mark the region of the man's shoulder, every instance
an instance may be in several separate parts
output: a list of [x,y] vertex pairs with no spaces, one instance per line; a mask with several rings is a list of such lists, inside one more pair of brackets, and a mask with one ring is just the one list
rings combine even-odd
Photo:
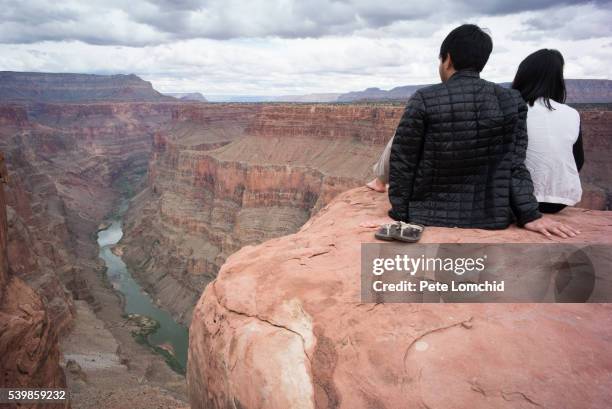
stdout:
[[444,83],[436,84],[425,86],[419,89],[413,93],[408,102],[407,108],[415,105],[422,106],[426,110],[431,106],[436,105],[437,101],[441,98],[448,96],[448,90]]
[[450,94],[459,92],[464,93],[474,93],[479,95],[479,98],[488,100],[495,99],[505,112],[507,110],[515,112],[527,109],[524,101],[519,91],[481,78],[466,78],[451,83],[445,82],[435,84],[423,87],[419,89],[412,95],[411,99],[414,104],[418,100],[423,101],[425,106],[435,105],[436,101],[442,101],[448,98]]
[[[482,90],[487,89],[501,96],[515,99],[521,97],[519,92],[509,87],[505,87],[490,81],[480,78],[466,78],[465,80],[470,82],[473,85]],[[461,88],[465,88],[465,82],[452,82],[454,83],[443,82],[419,88],[413,95],[414,96],[418,94],[421,96],[426,96],[442,92],[447,92],[450,86],[458,85]]]
[[497,96],[501,99],[505,99],[509,100],[514,103],[521,105],[525,103],[519,91],[508,86],[503,86],[499,84],[483,80],[489,84],[492,88]]
[[527,107],[525,102],[522,97],[521,93],[519,91],[508,86],[505,86],[482,79],[481,80],[492,95],[488,98],[493,98],[497,100],[497,103],[502,110],[507,113],[527,112]]
[[445,83],[436,83],[438,84],[429,85],[418,89],[413,95],[414,96],[418,97],[422,97],[440,92],[446,90],[446,86]]

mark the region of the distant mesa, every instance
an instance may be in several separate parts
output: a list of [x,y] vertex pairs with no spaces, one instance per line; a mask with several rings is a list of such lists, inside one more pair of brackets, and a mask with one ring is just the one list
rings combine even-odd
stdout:
[[292,102],[313,103],[317,103],[336,102],[338,98],[341,94],[337,93],[312,93],[314,94],[296,95],[286,95],[274,97],[270,102]]
[[339,95],[337,99],[338,102],[352,102],[370,100],[404,100],[409,98],[416,91],[421,88],[429,85],[428,83],[423,85],[411,85],[396,87],[387,91],[374,87],[368,88],[362,91],[354,91]]
[[[418,89],[431,85],[429,83],[419,85],[406,85],[393,88],[389,90],[384,90],[377,87],[370,87],[360,91],[353,91],[345,93],[319,93],[272,96],[254,95],[208,95],[209,102],[245,102],[249,103],[264,102],[324,103],[381,102],[407,101]],[[568,103],[612,103],[612,81],[605,79],[566,79]],[[511,82],[504,82],[499,85],[510,87]],[[175,96],[177,94],[166,94]]]
[[102,75],[92,74],[20,72],[0,71],[0,102],[85,102],[108,101],[145,101],[149,102],[168,101],[174,101],[172,97],[166,96],[155,90],[150,83],[133,74]]
[[[199,92],[161,93],[154,89],[151,83],[133,74],[100,75],[96,74],[52,73],[0,71],[0,103],[65,102],[65,103],[106,101],[115,102],[128,102],[132,101],[153,102],[191,101],[204,102],[248,102],[342,103],[376,101],[406,101],[415,91],[429,84],[401,86],[386,90],[375,87],[369,87],[362,91],[353,91],[346,93],[319,93],[284,95],[207,95],[206,97]],[[567,79],[568,103],[612,103],[612,81],[605,79]],[[509,87],[510,83],[506,82],[499,85]]]
[[201,93],[197,92],[191,92],[189,93],[164,93],[164,95],[179,99],[180,100],[188,101],[192,101],[207,102],[208,100]]
[[604,79],[566,79],[567,95],[567,102],[574,103],[612,103],[612,81]]
[[276,95],[278,96],[270,95],[209,95],[208,100],[212,102],[229,102],[248,103],[271,102],[277,102],[316,103],[332,103],[337,102],[338,97],[342,94],[338,93],[310,93],[312,94]]
[[[566,102],[573,103],[612,103],[612,81],[605,79],[567,79],[566,82],[568,97]],[[339,95],[336,102],[378,101],[406,100],[415,92],[419,89],[428,86],[429,84],[422,85],[411,85],[396,87],[387,91],[376,88],[368,88],[362,91],[354,91]],[[500,83],[503,87],[510,87],[510,82]]]

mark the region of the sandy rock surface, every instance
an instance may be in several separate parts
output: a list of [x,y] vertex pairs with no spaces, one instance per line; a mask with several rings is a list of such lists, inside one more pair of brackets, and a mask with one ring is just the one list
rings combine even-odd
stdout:
[[[360,302],[360,243],[373,242],[373,229],[361,226],[387,221],[387,197],[358,187],[339,196],[295,234],[244,248],[230,257],[195,308],[190,333],[188,386],[192,408],[429,408],[608,408],[612,393],[612,306],[604,304],[365,304]],[[537,243],[548,241],[544,237],[513,227],[503,231],[465,230],[427,227],[421,243],[451,242],[482,243],[508,242]],[[556,217],[578,226],[583,233],[573,241],[612,244],[612,213],[571,208]]]

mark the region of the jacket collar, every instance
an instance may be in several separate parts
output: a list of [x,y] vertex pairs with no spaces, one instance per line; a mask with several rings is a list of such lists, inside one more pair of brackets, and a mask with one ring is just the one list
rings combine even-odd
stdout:
[[467,77],[480,78],[480,74],[476,71],[471,69],[464,69],[462,70],[457,71],[447,80],[450,81],[459,78],[463,77]]

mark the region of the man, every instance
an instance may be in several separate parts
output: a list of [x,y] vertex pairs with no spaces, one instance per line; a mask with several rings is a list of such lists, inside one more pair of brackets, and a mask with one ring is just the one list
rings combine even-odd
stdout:
[[[527,143],[526,124],[527,107],[518,92],[481,79],[479,75],[486,63],[492,50],[492,39],[476,25],[465,24],[452,31],[441,44],[439,72],[442,83],[421,89],[412,96],[401,119],[391,144],[389,163],[389,197],[392,207],[389,214],[393,219],[433,226],[496,229],[503,229],[515,221],[520,226],[547,236],[572,237],[579,233],[572,228],[541,215],[534,195],[531,177],[524,164]],[[384,164],[378,166],[384,172]]]

